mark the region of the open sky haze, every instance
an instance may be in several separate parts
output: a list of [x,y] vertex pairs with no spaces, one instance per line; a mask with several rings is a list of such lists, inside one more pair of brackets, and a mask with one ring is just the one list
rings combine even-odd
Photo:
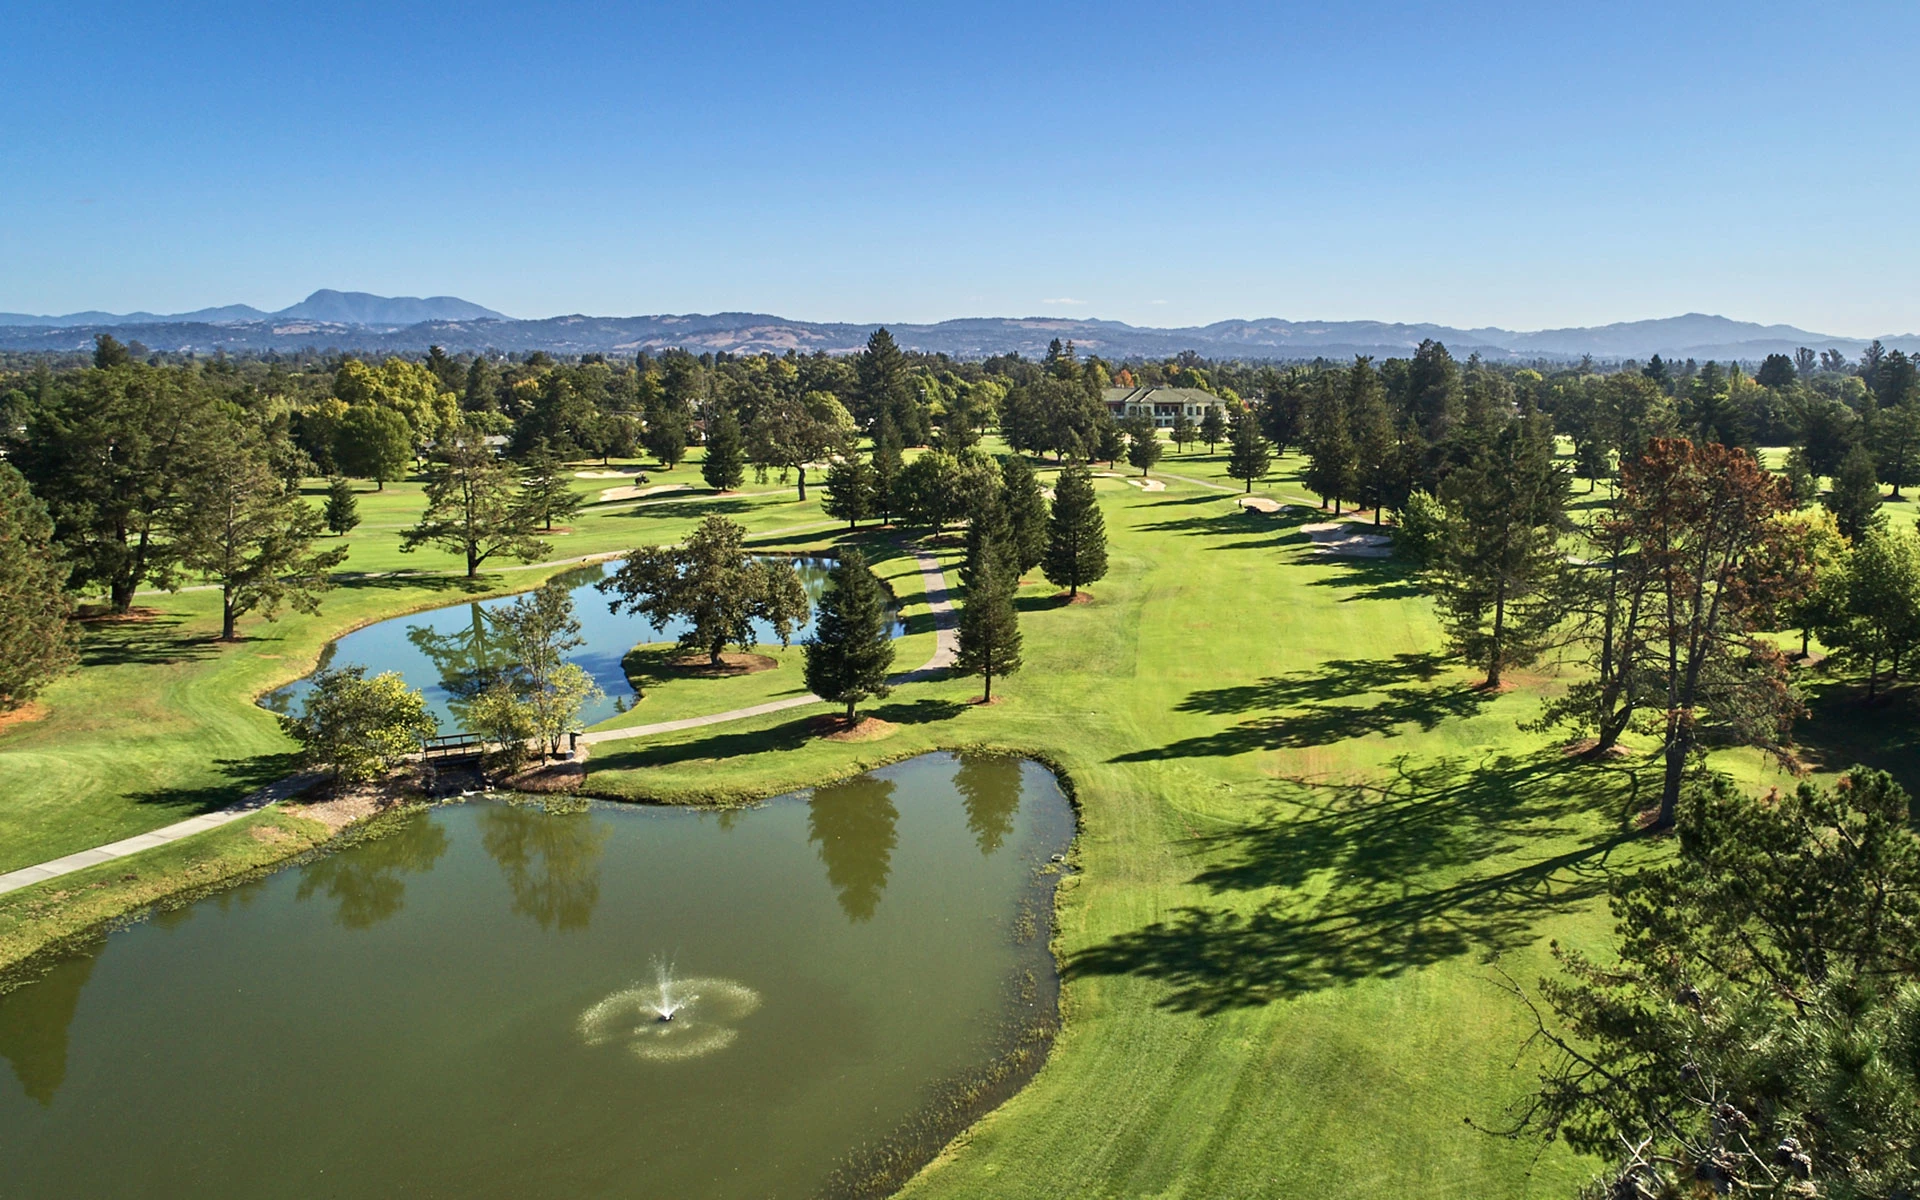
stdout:
[[0,12],[0,311],[179,310],[238,301],[278,309],[319,286],[397,294],[455,294],[516,316],[753,310],[806,319],[928,321],[958,316],[1056,313],[1177,326],[1231,317],[1368,318],[1539,328],[1707,311],[1853,336],[1920,330],[1919,162],[1909,146],[1920,97],[1920,7],[1911,3],[1558,5],[1533,3],[1185,4],[171,5],[14,2]]

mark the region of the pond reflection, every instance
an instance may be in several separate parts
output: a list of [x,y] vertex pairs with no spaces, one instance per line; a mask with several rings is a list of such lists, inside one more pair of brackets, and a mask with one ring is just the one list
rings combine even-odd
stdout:
[[7,1059],[27,1096],[49,1108],[67,1073],[68,1033],[83,992],[105,943],[98,943],[57,962],[41,980],[0,997],[0,1057]]
[[513,895],[512,911],[533,918],[542,929],[586,929],[600,895],[599,866],[610,827],[588,811],[555,814],[539,806],[515,804],[487,808],[482,821],[482,846],[499,866]]
[[954,787],[960,792],[968,826],[982,855],[990,856],[998,850],[1014,827],[1014,818],[1021,802],[1023,766],[1020,759],[994,755],[962,755],[954,777]]
[[873,917],[888,881],[892,854],[896,846],[898,811],[893,802],[894,780],[878,776],[867,776],[815,789],[809,797],[808,838],[815,845],[841,907],[850,922],[863,922]]
[[392,832],[372,840],[351,854],[333,853],[303,868],[295,898],[304,902],[319,893],[336,902],[335,921],[349,929],[366,929],[399,913],[405,904],[405,874],[428,872],[446,851],[449,845],[446,830],[423,813],[414,814]]
[[469,604],[464,622],[456,619],[456,610],[442,610],[441,619],[433,624],[408,625],[405,631],[406,640],[431,663],[446,698],[446,707],[457,722],[463,722],[469,704],[499,677],[513,657],[506,636],[482,604]]

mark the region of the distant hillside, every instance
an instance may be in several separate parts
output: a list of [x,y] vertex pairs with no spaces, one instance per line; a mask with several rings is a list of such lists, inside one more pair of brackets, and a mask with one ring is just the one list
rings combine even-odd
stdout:
[[[380,353],[417,353],[436,343],[450,352],[475,351],[629,354],[670,348],[731,353],[855,353],[875,326],[871,324],[805,322],[767,314],[735,313],[604,317],[577,315],[519,321],[455,297],[396,298],[324,290],[273,314],[238,305],[178,315],[80,313],[58,318],[0,314],[0,349],[58,352],[85,350],[100,331],[160,349],[185,352],[327,349]],[[1055,337],[1110,358],[1161,357],[1191,350],[1208,357],[1285,361],[1409,355],[1424,339],[1439,339],[1459,358],[1475,353],[1497,361],[1645,359],[1655,353],[1676,359],[1756,361],[1803,346],[1857,356],[1867,341],[1695,313],[1673,318],[1534,332],[1366,321],[1229,320],[1198,327],[1156,328],[1095,319],[979,317],[925,324],[888,325],[903,347],[971,359],[1012,352],[1037,357]],[[1920,353],[1920,335],[1883,337],[1887,346]]]
[[103,329],[121,326],[227,324],[293,320],[310,320],[346,326],[403,327],[431,321],[505,320],[503,314],[455,297],[383,297],[367,293],[320,289],[292,306],[270,313],[242,303],[175,314],[156,314],[144,311],[126,314],[91,311],[55,316],[0,313],[0,327],[82,328]]

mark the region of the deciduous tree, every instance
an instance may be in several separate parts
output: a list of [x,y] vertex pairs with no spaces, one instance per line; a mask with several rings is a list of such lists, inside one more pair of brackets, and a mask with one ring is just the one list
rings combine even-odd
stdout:
[[360,783],[383,777],[437,733],[437,724],[420,692],[409,689],[398,672],[385,672],[368,679],[365,667],[355,666],[316,674],[300,713],[279,718],[284,730],[303,745],[307,763],[326,769],[335,783]]
[[32,494],[24,477],[11,465],[0,461],[0,711],[12,710],[33,699],[46,683],[72,667],[76,659],[77,640],[65,587],[67,568],[53,543],[53,524],[43,504]]
[[616,573],[596,586],[611,597],[609,607],[616,613],[623,610],[647,617],[660,627],[680,618],[688,625],[679,640],[682,646],[708,654],[710,664],[718,666],[727,644],[748,648],[755,644],[754,622],[765,622],[785,647],[794,628],[806,619],[809,609],[804,588],[790,561],[755,560],[744,549],[745,528],[718,515],[705,518],[680,547],[648,546],[633,550]]

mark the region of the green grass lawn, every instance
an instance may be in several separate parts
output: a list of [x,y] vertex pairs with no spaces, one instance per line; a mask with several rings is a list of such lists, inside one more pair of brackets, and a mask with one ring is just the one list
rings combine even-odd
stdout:
[[[1096,480],[1110,530],[1111,570],[1086,604],[1065,605],[1036,577],[1021,590],[1026,667],[979,707],[977,679],[908,684],[864,709],[896,727],[879,741],[822,741],[810,725],[824,707],[597,747],[587,783],[597,794],[668,801],[741,800],[799,788],[934,748],[993,746],[1039,756],[1066,772],[1082,817],[1073,873],[1061,889],[1056,944],[1064,972],[1064,1028],[1037,1079],[968,1132],[907,1189],[918,1197],[1567,1196],[1591,1168],[1567,1154],[1474,1132],[1466,1120],[1496,1125],[1532,1082],[1523,1015],[1498,985],[1504,974],[1529,986],[1551,969],[1548,940],[1600,949],[1610,933],[1602,897],[1609,878],[1661,852],[1622,833],[1655,782],[1633,762],[1587,766],[1562,757],[1555,739],[1518,730],[1559,683],[1543,672],[1496,696],[1442,656],[1433,608],[1397,562],[1315,558],[1299,528],[1312,509],[1270,517],[1237,509],[1224,451],[1166,456],[1155,493],[1113,477]],[[459,579],[358,578],[329,597],[322,617],[247,624],[241,646],[214,645],[210,594],[141,597],[160,612],[152,622],[88,629],[85,669],[48,690],[48,717],[0,732],[0,871],[217,807],[291,768],[291,746],[251,698],[308,670],[324,641],[362,622],[468,596]],[[309,835],[275,813],[140,858],[0,899],[0,958],[163,889],[164,879],[241,868]],[[709,511],[740,519],[767,549],[804,551],[840,541],[817,505],[770,484],[739,496],[590,506],[555,545],[556,558],[675,540]],[[645,650],[630,660],[647,696],[606,726],[644,724],[759,703],[803,689],[797,647],[773,671],[719,680],[673,675]],[[448,569],[447,556],[398,554],[397,533],[420,503],[417,484],[363,499],[350,570]],[[907,552],[874,531],[860,532],[909,621],[896,669],[923,662],[934,642],[920,579]],[[1872,742],[1838,696],[1810,722],[1835,760]],[[1254,493],[1312,506],[1290,457]],[[555,568],[489,574],[483,590],[530,587]],[[1909,738],[1878,749],[1920,766],[1920,744]],[[955,588],[958,539],[938,548]],[[654,480],[698,480],[694,465]]]

